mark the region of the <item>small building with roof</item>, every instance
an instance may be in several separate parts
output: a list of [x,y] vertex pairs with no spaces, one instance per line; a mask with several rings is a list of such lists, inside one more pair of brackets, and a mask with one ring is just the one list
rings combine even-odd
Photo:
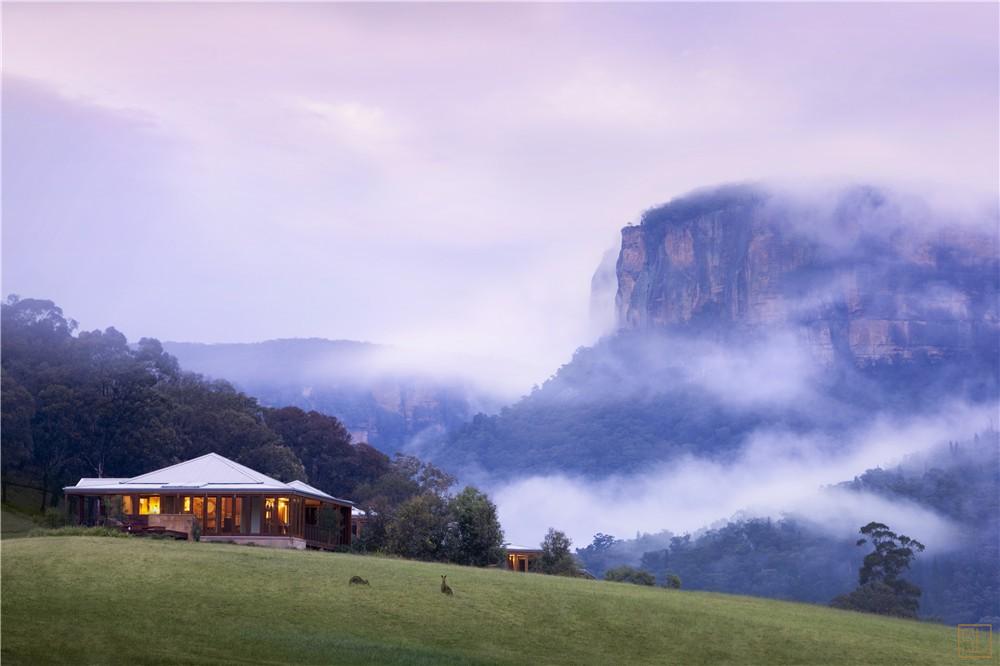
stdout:
[[80,524],[96,524],[116,521],[126,529],[158,529],[194,537],[197,533],[202,541],[227,541],[277,547],[330,549],[351,544],[353,501],[337,498],[302,481],[282,482],[214,453],[209,454],[131,478],[82,478],[76,485],[63,488],[72,513]]
[[524,572],[528,572],[532,570],[533,563],[541,557],[543,553],[542,549],[520,545],[506,544],[505,548],[507,555],[507,567],[513,571]]
[[355,506],[351,511],[351,533],[352,539],[358,538],[369,521],[369,516],[367,512]]

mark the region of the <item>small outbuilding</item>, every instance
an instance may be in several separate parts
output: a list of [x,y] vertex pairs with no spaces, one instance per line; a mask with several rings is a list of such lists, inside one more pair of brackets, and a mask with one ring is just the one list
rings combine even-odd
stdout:
[[507,554],[507,565],[510,570],[521,572],[529,572],[532,568],[532,563],[539,559],[543,552],[541,549],[524,546],[507,544],[505,547]]

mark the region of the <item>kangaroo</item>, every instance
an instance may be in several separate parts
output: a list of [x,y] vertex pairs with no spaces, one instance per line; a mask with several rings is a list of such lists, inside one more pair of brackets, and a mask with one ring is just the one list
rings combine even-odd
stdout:
[[447,576],[442,574],[441,591],[442,593],[448,595],[453,595],[452,588],[447,584],[446,580]]
[[349,584],[354,585],[363,585],[368,586],[369,582],[365,579],[359,576],[355,575],[350,578]]

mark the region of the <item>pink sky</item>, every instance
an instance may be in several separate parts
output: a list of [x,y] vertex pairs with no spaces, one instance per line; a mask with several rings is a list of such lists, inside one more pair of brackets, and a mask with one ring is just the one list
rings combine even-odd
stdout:
[[998,178],[998,6],[994,4],[689,5],[137,4],[3,5],[3,292],[54,299],[86,327],[118,326],[127,336],[199,341],[242,341],[301,336],[371,340],[419,349],[433,356],[455,352],[520,360],[502,365],[514,389],[541,380],[596,334],[587,316],[590,275],[620,229],[646,208],[697,186],[742,179],[824,183],[862,179],[930,193],[951,201],[996,200]]

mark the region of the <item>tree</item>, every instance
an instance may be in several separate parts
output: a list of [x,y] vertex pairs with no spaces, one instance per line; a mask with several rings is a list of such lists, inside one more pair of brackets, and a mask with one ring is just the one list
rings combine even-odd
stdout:
[[74,392],[70,388],[60,385],[54,385],[46,388],[38,394],[36,411],[32,423],[32,464],[37,469],[42,489],[40,511],[44,512],[50,491],[55,499],[58,495],[58,491],[65,479],[64,474],[78,447],[81,439],[79,421],[87,413],[81,407]]
[[598,552],[607,550],[617,542],[617,539],[612,535],[602,533],[598,533],[594,535],[592,543],[590,547]]
[[481,566],[497,563],[501,559],[504,536],[498,519],[496,506],[489,497],[472,486],[468,486],[450,501],[451,522],[448,533],[448,548],[450,561],[462,564]]
[[2,381],[0,407],[0,431],[3,440],[0,449],[0,476],[2,480],[2,501],[7,502],[7,489],[10,472],[20,468],[30,460],[32,452],[32,437],[31,422],[35,412],[35,405],[31,394],[20,385],[5,369],[2,373]]
[[605,581],[619,582],[651,586],[655,585],[656,579],[652,573],[626,565],[622,565],[605,571]]
[[144,365],[146,370],[158,381],[175,381],[181,373],[178,361],[175,357],[165,352],[159,340],[152,338],[141,338],[136,347],[135,357],[138,362]]
[[399,506],[408,499],[419,494],[432,494],[444,499],[455,482],[455,478],[430,463],[425,463],[413,456],[397,453],[389,465],[388,470],[372,482],[358,487],[357,494],[361,502],[368,503],[380,499],[392,506]]
[[296,407],[287,407],[279,409],[264,410],[264,420],[267,426],[280,435],[284,443],[294,451],[303,462],[309,481],[318,487],[333,489],[345,495],[353,494],[355,483],[345,472],[348,467],[345,463],[353,457],[354,451],[350,441],[350,434],[337,419],[314,411],[306,412]]
[[899,576],[910,567],[917,552],[922,552],[925,548],[923,544],[905,535],[896,535],[886,524],[871,522],[859,529],[863,537],[856,542],[859,547],[869,542],[875,549],[866,556],[859,570],[859,587],[851,593],[836,597],[830,605],[837,608],[902,617],[916,618],[919,606],[920,588]]
[[905,570],[909,569],[912,561],[916,554],[925,550],[925,546],[905,535],[895,535],[885,524],[871,522],[860,529],[863,538],[857,540],[856,545],[861,546],[869,542],[874,548],[873,552],[866,556],[859,571],[859,584],[864,585],[870,582],[885,582],[891,586]]
[[289,447],[273,442],[268,442],[247,451],[238,458],[237,462],[281,481],[286,482],[297,480],[306,480],[305,470],[300,460]]
[[384,498],[377,498],[364,504],[364,510],[366,514],[366,520],[358,538],[352,540],[352,548],[361,552],[388,552],[388,529],[391,522],[393,509]]
[[449,518],[448,508],[444,499],[434,494],[426,493],[410,498],[400,506],[386,528],[386,548],[390,553],[413,559],[436,560],[445,559],[446,554],[443,547],[448,526]]
[[542,543],[542,554],[539,560],[539,567],[542,573],[553,575],[574,576],[579,573],[579,567],[577,562],[570,551],[572,542],[565,533],[550,527]]

